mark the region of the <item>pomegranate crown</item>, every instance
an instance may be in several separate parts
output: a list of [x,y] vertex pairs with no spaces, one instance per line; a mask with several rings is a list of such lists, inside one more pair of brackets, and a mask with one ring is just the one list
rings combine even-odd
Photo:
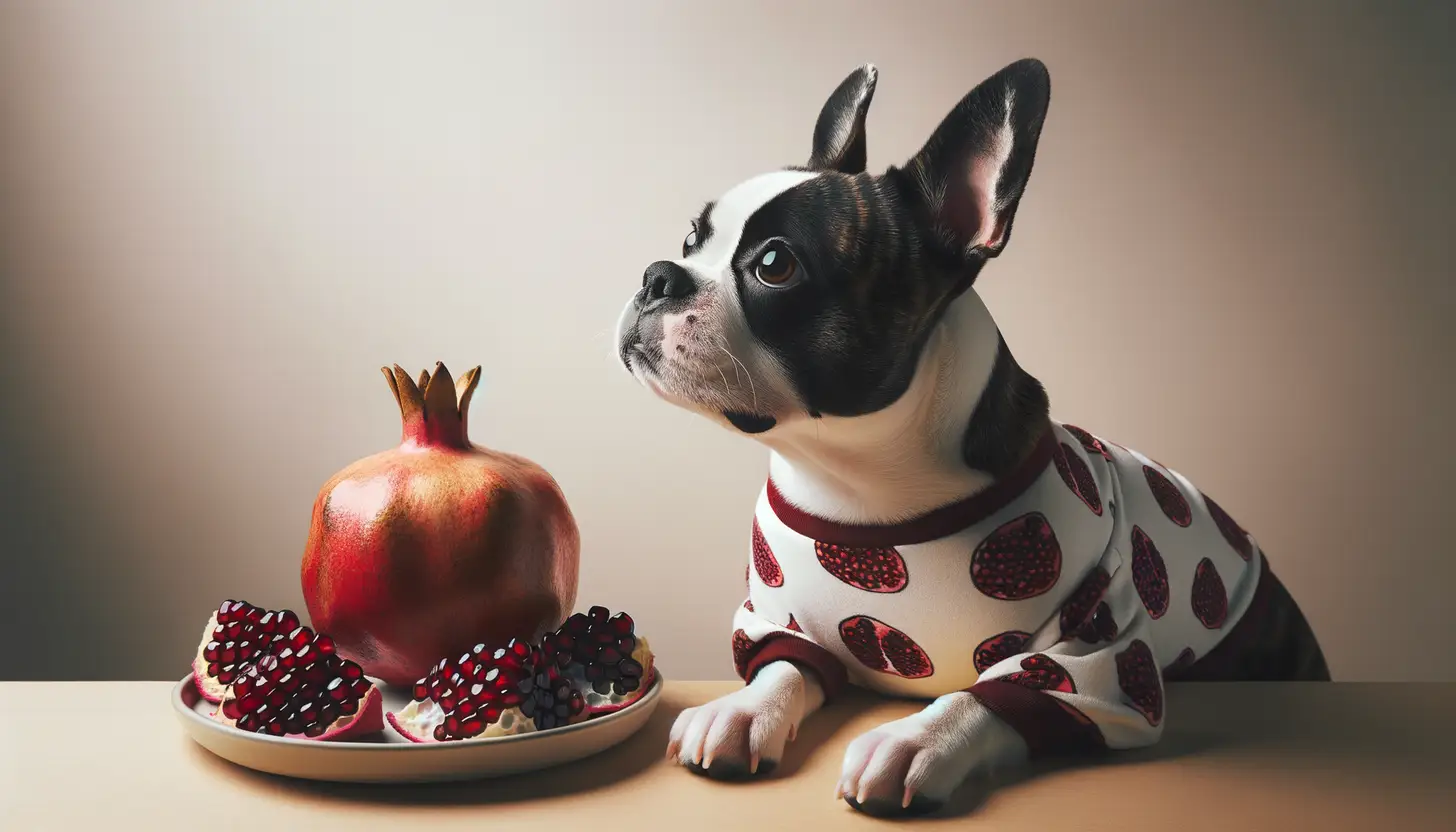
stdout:
[[418,444],[461,448],[468,447],[467,420],[469,403],[479,381],[481,366],[476,366],[455,381],[443,363],[437,361],[434,371],[422,370],[417,381],[397,364],[382,369],[401,411],[404,441]]

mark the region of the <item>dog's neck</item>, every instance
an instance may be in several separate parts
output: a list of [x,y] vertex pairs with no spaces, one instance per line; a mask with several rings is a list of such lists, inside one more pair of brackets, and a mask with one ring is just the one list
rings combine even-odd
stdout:
[[968,427],[997,365],[1001,336],[987,308],[973,290],[967,290],[949,307],[925,345],[909,388],[895,403],[872,414],[850,418],[801,418],[786,422],[760,440],[771,449],[770,475],[778,491],[791,503],[809,513],[837,522],[882,524],[905,520],[985,489],[995,478],[995,472],[973,468],[967,461]]

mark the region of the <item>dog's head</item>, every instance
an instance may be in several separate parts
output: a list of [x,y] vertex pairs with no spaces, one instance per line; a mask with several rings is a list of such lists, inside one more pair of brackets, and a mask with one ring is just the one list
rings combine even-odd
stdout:
[[1032,165],[1049,98],[1049,77],[1043,64],[1029,58],[1007,66],[963,97],[910,162],[877,175],[866,173],[865,120],[878,77],[873,65],[860,68],[839,84],[818,115],[808,164],[747,179],[701,209],[682,243],[680,257],[652,262],[618,323],[618,350],[629,372],[664,399],[720,420],[745,433],[761,434],[793,420],[868,414],[897,401],[912,380],[922,347],[951,301],[968,289],[987,260],[1003,251]]

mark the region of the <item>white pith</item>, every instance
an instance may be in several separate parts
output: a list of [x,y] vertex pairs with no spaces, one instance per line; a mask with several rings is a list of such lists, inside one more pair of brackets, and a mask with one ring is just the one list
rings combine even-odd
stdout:
[[[412,701],[399,711],[392,715],[398,727],[420,741],[434,742],[434,729],[445,722],[446,713],[435,701],[427,699]],[[537,729],[533,721],[525,716],[517,706],[504,711],[498,721],[489,725],[478,737],[483,738],[510,736],[535,732]]]

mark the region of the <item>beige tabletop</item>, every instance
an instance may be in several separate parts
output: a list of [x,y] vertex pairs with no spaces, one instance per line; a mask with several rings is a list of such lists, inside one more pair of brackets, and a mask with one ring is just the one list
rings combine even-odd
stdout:
[[[856,734],[909,712],[914,705],[853,695],[810,720],[771,779],[728,785],[697,777],[662,761],[668,727],[679,710],[733,689],[732,682],[670,682],[649,725],[631,740],[594,758],[549,771],[502,780],[425,786],[353,786],[300,782],[254,773],[217,759],[185,738],[167,702],[173,683],[77,683],[0,683],[0,830],[188,830],[410,830],[499,829],[634,832],[664,829],[822,830],[885,827],[891,823],[861,816],[832,797],[843,749]],[[1172,685],[1169,694],[1170,726],[1160,747],[1093,766],[1046,768],[990,791],[962,789],[945,817],[916,821],[911,826],[1030,830],[1280,830],[1456,830],[1456,729],[1451,714],[1456,685],[1348,684],[1325,685]]]

